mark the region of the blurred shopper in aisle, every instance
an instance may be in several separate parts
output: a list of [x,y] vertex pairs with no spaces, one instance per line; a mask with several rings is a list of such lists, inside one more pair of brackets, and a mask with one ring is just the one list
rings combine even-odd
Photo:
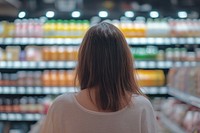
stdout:
[[42,128],[41,133],[157,133],[156,128],[154,112],[151,104],[147,98],[143,95],[138,86],[135,76],[135,71],[133,65],[133,60],[127,43],[122,33],[114,25],[104,22],[101,23],[90,28],[87,32],[83,40],[79,50],[78,65],[76,70],[77,72],[77,80],[80,86],[80,92],[73,94],[63,94],[57,98],[50,108]]

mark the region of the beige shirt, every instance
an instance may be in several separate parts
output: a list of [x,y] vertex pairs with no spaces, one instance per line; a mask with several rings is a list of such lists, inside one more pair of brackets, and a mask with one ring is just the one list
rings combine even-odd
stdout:
[[41,133],[157,133],[156,128],[156,124],[154,112],[151,104],[148,99],[142,96],[138,96],[134,95],[132,97],[132,104],[116,112],[98,112],[89,110],[79,104],[75,97],[75,94],[63,94],[56,99],[49,110],[44,124]]

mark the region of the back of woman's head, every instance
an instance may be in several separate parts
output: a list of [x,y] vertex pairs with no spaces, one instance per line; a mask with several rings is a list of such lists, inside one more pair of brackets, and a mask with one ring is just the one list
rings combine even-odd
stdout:
[[131,94],[135,93],[136,94],[141,94],[134,75],[133,59],[129,48],[125,39],[123,35],[119,29],[113,25],[105,22],[103,22],[90,28],[83,39],[82,43],[79,50],[78,62],[77,71],[77,75],[81,90],[88,89],[95,89],[95,102],[99,110],[104,110],[115,111],[119,110],[123,106],[121,101],[125,100],[128,105],[128,101],[129,102]]

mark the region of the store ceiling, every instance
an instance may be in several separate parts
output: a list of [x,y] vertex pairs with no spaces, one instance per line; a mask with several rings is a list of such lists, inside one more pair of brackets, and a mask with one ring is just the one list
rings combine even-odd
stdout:
[[110,12],[111,13],[110,18],[118,18],[123,15],[123,12],[127,10],[131,10],[136,11],[137,15],[141,15],[145,16],[145,13],[149,12],[151,10],[156,10],[160,12],[164,17],[167,16],[173,16],[178,11],[183,10],[189,12],[196,11],[194,12],[200,13],[199,4],[200,6],[200,0],[0,0],[0,14],[1,18],[6,17],[17,17],[18,12],[23,10],[27,12],[27,17],[39,17],[44,15],[47,10],[51,10],[55,11],[56,15],[54,16],[57,18],[63,18],[70,17],[70,12],[76,10],[80,10],[82,13],[82,17],[85,18],[89,18],[92,16],[97,15],[98,11],[102,10],[106,10]]

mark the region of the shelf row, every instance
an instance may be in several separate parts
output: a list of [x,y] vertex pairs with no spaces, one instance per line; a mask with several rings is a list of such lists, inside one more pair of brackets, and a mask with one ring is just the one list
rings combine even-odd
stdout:
[[200,108],[200,97],[194,96],[191,95],[186,93],[173,88],[168,88],[168,94],[178,99],[179,99],[179,100],[194,106]]
[[[80,45],[82,38],[0,38],[0,44],[3,45]],[[200,37],[194,37],[178,38],[174,37],[170,38],[168,37],[164,38],[160,38],[156,37],[157,38],[146,37],[148,38],[128,38],[126,39],[128,44],[131,45],[167,45],[178,44],[182,45],[187,44],[200,44]]]
[[[0,87],[0,95],[19,95],[17,94],[24,95],[43,95],[54,94],[56,95],[66,93],[71,93],[76,92],[80,89],[73,87],[11,87],[5,86],[7,87]],[[141,90],[146,94],[155,95],[159,95],[159,94],[163,95],[168,94],[168,92],[167,87],[142,87]]]
[[[0,69],[63,69],[72,69],[76,67],[77,62],[75,61],[36,61],[38,62],[34,61],[0,61]],[[168,69],[174,67],[191,67],[200,65],[200,62],[192,61],[135,61],[135,64],[136,68],[149,68]]]
[[[78,89],[73,87],[0,87],[0,94],[7,94],[11,95],[24,94],[59,94],[67,92],[70,93],[78,91]],[[169,94],[175,97],[180,100],[189,104],[200,108],[200,98],[193,96],[192,95],[183,93],[177,90],[172,88],[162,87],[143,87],[142,90],[145,94]],[[36,121],[42,118],[42,114],[34,113],[9,113],[1,112],[0,115],[0,121]],[[178,133],[185,133],[178,125],[172,122],[163,115],[161,115],[161,121],[163,121],[165,125],[167,125],[173,132]]]
[[163,114],[159,114],[160,119],[162,124],[164,124],[167,128],[168,129],[172,132],[175,133],[188,133],[183,129],[179,126],[179,125],[168,118]]
[[0,113],[0,121],[32,121],[30,122],[34,121],[37,121],[41,119],[43,115],[38,113]]

